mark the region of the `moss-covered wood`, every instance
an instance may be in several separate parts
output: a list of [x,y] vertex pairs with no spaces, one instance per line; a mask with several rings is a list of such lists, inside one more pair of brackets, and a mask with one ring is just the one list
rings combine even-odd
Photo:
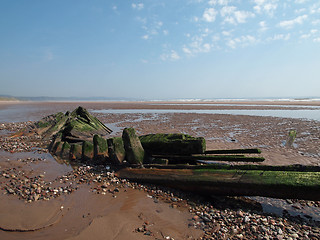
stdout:
[[102,123],[95,117],[89,114],[87,110],[80,106],[72,112],[66,112],[65,114],[61,112],[44,117],[44,118],[32,125],[28,126],[28,128],[24,130],[25,134],[36,132],[41,135],[45,139],[49,139],[53,137],[56,133],[62,133],[62,140],[70,143],[75,142],[81,142],[93,138],[94,134],[98,134],[104,136],[112,132],[112,130],[107,127]]
[[208,150],[203,153],[205,154],[260,154],[261,152],[261,150],[256,148],[251,148],[253,149],[230,149],[214,150]]
[[82,158],[82,143],[75,143],[71,144],[69,156],[70,161],[71,160],[81,160]]
[[62,146],[61,153],[60,152],[60,157],[64,159],[69,159],[70,151],[71,147],[69,143],[68,142],[64,142]]
[[170,164],[183,164],[187,163],[192,164],[197,164],[198,160],[207,161],[217,161],[238,162],[263,162],[265,159],[262,157],[249,157],[242,155],[206,155],[201,154],[201,155],[184,156],[174,155],[151,155],[155,158],[164,158],[168,159]]
[[94,135],[93,139],[94,149],[94,160],[100,162],[98,163],[103,163],[104,161],[108,156],[108,149],[107,140],[99,135]]
[[289,147],[289,148],[293,146],[294,141],[296,137],[296,130],[290,130],[289,133],[288,138],[285,145],[287,146],[285,147]]
[[102,123],[95,117],[88,113],[88,111],[80,106],[71,113],[70,116],[60,131],[63,133],[63,140],[70,142],[74,142],[88,140],[92,140],[92,137],[96,134],[103,136],[112,132],[111,130]]
[[203,153],[206,149],[206,143],[204,138],[200,137],[196,138],[189,135],[183,134],[151,134],[145,135],[139,137],[142,145],[145,151],[149,154],[154,155],[154,154],[169,155],[173,154],[182,155],[198,154]]
[[[291,165],[278,166],[262,165],[242,165],[218,164],[219,163],[212,164],[190,165],[183,164],[169,165],[159,165],[155,163],[150,163],[152,164],[144,164],[145,169],[146,168],[169,169],[188,169],[199,170],[197,169],[204,170],[218,169],[229,170],[250,170],[273,171],[285,171],[308,172],[320,172],[320,166],[315,166],[297,165],[299,164]],[[130,167],[140,167],[137,165],[133,165]]]
[[320,200],[320,172],[277,171],[253,170],[240,170],[234,169],[230,170],[222,169],[166,169],[146,168],[142,169],[126,168],[116,172],[117,177],[126,178],[135,181],[160,184],[176,188],[208,195],[233,195],[256,196],[261,196],[287,199],[288,198],[316,200]]
[[125,151],[123,141],[124,140],[120,137],[113,137],[115,138],[111,138],[107,139],[108,148],[109,160],[111,164],[120,164],[124,161],[125,157]]
[[93,159],[94,154],[94,150],[93,143],[88,141],[84,141],[82,144],[82,160],[85,161],[89,161]]
[[126,154],[126,160],[131,164],[142,164],[143,162],[145,153],[140,141],[138,137],[135,132],[135,128],[125,128],[123,131],[122,137]]

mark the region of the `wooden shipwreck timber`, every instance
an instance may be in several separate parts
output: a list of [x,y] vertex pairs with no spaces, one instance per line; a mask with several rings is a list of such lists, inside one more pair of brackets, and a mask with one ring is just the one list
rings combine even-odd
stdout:
[[46,139],[52,139],[49,149],[52,154],[60,158],[94,164],[104,164],[113,167],[118,177],[140,182],[158,184],[206,195],[228,195],[261,196],[279,198],[289,198],[313,200],[320,200],[320,167],[306,166],[282,166],[250,165],[232,165],[226,163],[235,162],[263,162],[264,158],[258,155],[262,152],[258,149],[206,150],[205,138],[200,137],[196,138],[185,134],[150,134],[142,136],[137,136],[134,128],[125,128],[121,137],[106,138],[112,131],[96,118],[92,116],[83,108],[79,107],[71,113],[60,113],[46,117],[25,132],[36,132]]

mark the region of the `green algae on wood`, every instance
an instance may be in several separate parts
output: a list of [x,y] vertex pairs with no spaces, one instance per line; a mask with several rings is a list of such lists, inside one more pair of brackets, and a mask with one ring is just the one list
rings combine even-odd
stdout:
[[94,135],[93,139],[94,151],[94,160],[102,163],[108,156],[108,149],[107,140],[102,137],[99,135]]
[[208,150],[203,153],[205,154],[260,154],[261,152],[261,150],[256,148],[252,148],[248,149],[230,149],[214,150]]
[[185,156],[181,155],[151,155],[155,158],[165,158],[169,159],[170,164],[180,164],[178,163],[185,164],[183,163],[196,164],[198,160],[206,161],[217,161],[238,162],[262,162],[266,159],[262,157],[249,157],[242,155],[208,155],[200,154],[198,155]]
[[82,143],[72,143],[70,148],[69,159],[70,160],[81,160],[82,156]]
[[84,141],[82,144],[82,161],[89,161],[93,159],[94,154],[94,150],[93,143],[88,141]]
[[158,169],[154,168],[134,169],[125,168],[120,170],[115,174],[119,177],[135,181],[159,184],[183,190],[195,192],[208,195],[259,196],[281,198],[285,199],[289,198],[313,200],[320,200],[320,172],[275,171],[255,170],[246,170],[206,169]]
[[123,141],[124,140],[120,137],[115,137],[107,139],[108,149],[108,151],[110,163],[115,164],[120,164],[124,161],[125,157],[125,151]]
[[60,157],[64,159],[69,159],[69,156],[71,147],[69,143],[68,142],[64,142],[61,149]]
[[155,154],[167,155],[170,154],[184,155],[195,154],[199,154],[203,153],[206,149],[206,143],[204,138],[200,137],[193,137],[189,135],[185,134],[147,134],[149,135],[140,136],[139,138],[144,149],[147,153],[152,155]]
[[131,164],[142,164],[144,159],[145,153],[140,141],[136,133],[134,128],[125,128],[123,131],[122,137],[126,154],[126,160]]
[[296,137],[296,130],[290,130],[289,133],[289,135],[285,145],[287,146],[285,147],[292,147],[293,145],[293,143]]

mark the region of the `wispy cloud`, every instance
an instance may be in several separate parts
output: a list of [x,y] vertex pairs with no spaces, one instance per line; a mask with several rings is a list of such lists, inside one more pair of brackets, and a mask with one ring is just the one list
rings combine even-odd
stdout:
[[208,3],[210,5],[226,5],[230,2],[232,1],[229,0],[209,0]]
[[265,13],[271,16],[273,16],[274,12],[277,10],[278,6],[278,0],[254,0],[255,6],[253,8],[258,14]]
[[247,18],[254,17],[255,15],[251,12],[247,11],[243,11],[237,10],[237,7],[233,6],[225,6],[221,9],[220,13],[223,18],[224,16],[224,22],[231,23],[229,24],[245,23]]
[[279,24],[280,27],[288,29],[292,28],[294,25],[298,24],[302,24],[304,20],[306,20],[308,17],[308,15],[304,14],[306,15],[299,16],[291,20],[289,20],[281,21]]
[[205,9],[205,10],[203,14],[203,17],[204,21],[209,22],[214,22],[216,18],[216,15],[219,13],[213,8],[209,8]]
[[282,40],[286,41],[290,39],[291,35],[290,33],[286,34],[276,34],[271,37],[267,38],[267,41],[273,41]]
[[228,46],[233,49],[234,49],[239,46],[243,47],[254,44],[258,41],[257,40],[254,36],[249,35],[245,35],[237,38],[231,39],[227,42],[227,46]]
[[180,57],[178,53],[176,51],[172,50],[168,53],[165,53],[160,56],[160,59],[164,61],[168,61],[166,60],[172,61],[176,61],[180,59]]
[[131,6],[132,8],[138,10],[142,10],[144,8],[144,4],[142,3],[132,3]]

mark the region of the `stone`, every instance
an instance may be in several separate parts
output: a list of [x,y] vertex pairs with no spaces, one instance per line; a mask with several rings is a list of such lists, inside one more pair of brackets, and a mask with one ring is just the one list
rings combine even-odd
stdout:
[[125,128],[123,131],[122,137],[126,154],[126,160],[131,164],[142,164],[143,162],[145,153],[140,141],[136,133],[134,128]]

